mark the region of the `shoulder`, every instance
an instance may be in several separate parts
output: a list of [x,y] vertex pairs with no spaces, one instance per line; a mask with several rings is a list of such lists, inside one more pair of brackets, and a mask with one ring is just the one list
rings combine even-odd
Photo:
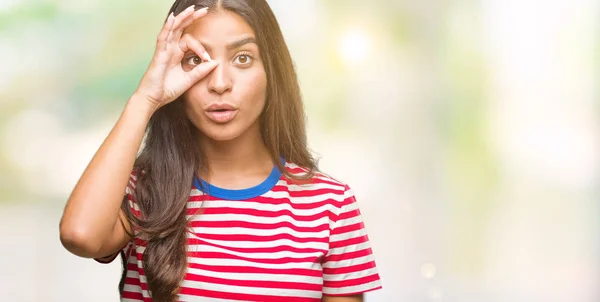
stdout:
[[[353,197],[354,193],[348,184],[343,181],[328,174],[322,171],[315,171],[313,177],[305,181],[301,181],[300,186],[305,189],[330,195],[332,199],[342,202],[349,197]],[[288,173],[292,175],[302,176],[311,171],[307,168],[288,162],[285,166]]]

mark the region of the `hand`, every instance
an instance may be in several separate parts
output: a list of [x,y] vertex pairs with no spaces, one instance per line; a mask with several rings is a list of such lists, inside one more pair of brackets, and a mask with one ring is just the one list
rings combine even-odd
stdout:
[[[170,15],[164,25],[157,39],[156,49],[153,58],[138,87],[135,94],[147,100],[153,111],[175,100],[193,85],[202,79],[218,65],[217,61],[212,60],[199,41],[188,34],[183,35],[183,31],[197,19],[207,14],[207,8],[194,11],[193,4],[176,16]],[[190,70],[184,70],[182,66],[182,58],[191,50],[204,62]]]

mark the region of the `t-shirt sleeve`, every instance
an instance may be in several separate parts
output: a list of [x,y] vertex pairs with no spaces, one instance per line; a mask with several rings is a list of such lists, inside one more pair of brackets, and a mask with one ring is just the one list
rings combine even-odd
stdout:
[[[136,183],[137,178],[136,177],[135,172],[132,172],[129,179],[125,192],[124,198],[126,198],[128,204],[135,216],[139,216],[140,214],[139,209],[134,199],[134,195]],[[120,253],[121,251],[125,251],[127,256],[131,247],[131,239],[124,247],[117,251],[113,254],[100,258],[94,258],[97,262],[105,264],[111,263]]]
[[362,293],[382,288],[382,285],[362,216],[352,190],[347,185],[344,194],[344,199],[339,210],[339,214],[334,216],[333,225],[330,236],[329,250],[323,261],[323,294],[333,296],[342,296]]

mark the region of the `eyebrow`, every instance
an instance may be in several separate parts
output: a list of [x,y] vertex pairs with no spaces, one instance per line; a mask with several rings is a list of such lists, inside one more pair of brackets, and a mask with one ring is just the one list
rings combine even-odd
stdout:
[[240,47],[246,44],[252,43],[257,44],[255,38],[253,37],[247,37],[233,42],[227,45],[226,47],[228,50],[232,50]]

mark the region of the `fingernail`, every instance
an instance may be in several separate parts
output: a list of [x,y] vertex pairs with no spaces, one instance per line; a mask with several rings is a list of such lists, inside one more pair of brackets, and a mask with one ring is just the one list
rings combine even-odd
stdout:
[[205,15],[203,14],[207,13],[208,9],[208,7],[204,7],[204,8],[199,9],[194,12],[194,14],[199,16],[200,15]]
[[211,61],[212,60],[208,53],[207,52],[203,52],[205,53],[203,54],[205,58],[209,61]]
[[168,18],[168,20],[172,20],[174,18],[174,14],[172,11]]
[[186,9],[186,11],[190,11],[194,9],[195,7],[195,5],[192,5]]

